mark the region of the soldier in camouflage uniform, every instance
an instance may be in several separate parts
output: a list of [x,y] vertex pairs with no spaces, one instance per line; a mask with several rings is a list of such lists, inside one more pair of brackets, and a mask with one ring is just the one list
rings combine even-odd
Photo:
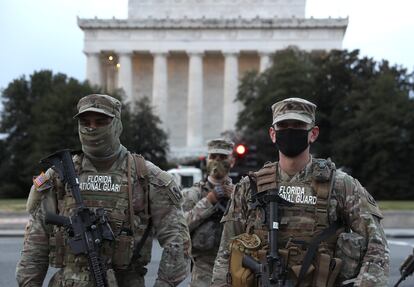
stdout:
[[[250,270],[243,267],[240,259],[247,253],[258,261],[265,262],[268,249],[268,223],[264,222],[267,206],[260,203],[261,194],[267,194],[271,190],[276,190],[279,196],[292,204],[279,205],[280,221],[273,224],[273,228],[278,229],[278,249],[286,275],[285,286],[359,286],[370,287],[387,286],[389,271],[389,250],[381,223],[382,215],[374,199],[358,181],[342,171],[335,169],[335,165],[329,160],[317,159],[310,156],[309,147],[318,137],[319,129],[315,124],[315,114],[316,106],[311,102],[298,98],[291,98],[276,103],[272,106],[273,116],[273,123],[269,130],[270,137],[279,150],[279,162],[265,164],[261,170],[244,178],[237,184],[231,199],[229,210],[223,217],[224,227],[220,246],[213,272],[212,286],[258,286],[254,278],[248,281],[247,277],[253,277]],[[304,258],[309,251],[312,261],[306,264]],[[314,246],[315,252],[309,250]]]
[[183,190],[184,203],[183,207],[191,235],[192,247],[192,258],[193,260],[191,286],[197,287],[210,286],[215,258],[219,247],[222,228],[221,219],[229,198],[233,189],[233,185],[231,179],[228,175],[230,168],[234,165],[233,150],[234,143],[221,139],[217,139],[208,142],[207,170],[208,176],[206,180],[194,184],[193,187]]
[[[104,243],[101,254],[106,266],[109,286],[144,286],[144,276],[148,270],[144,267],[150,262],[152,243],[152,237],[156,236],[163,250],[155,286],[176,286],[186,277],[189,263],[190,241],[188,229],[181,207],[182,201],[182,194],[170,175],[140,156],[129,152],[118,140],[122,131],[121,114],[121,102],[109,96],[93,94],[82,98],[78,104],[79,113],[74,117],[78,119],[79,135],[83,152],[73,156],[74,166],[79,176],[80,188],[85,205],[93,210],[97,208],[104,208],[108,216],[110,225],[115,236],[115,241]],[[51,279],[49,286],[77,286],[87,287],[96,285],[89,271],[86,256],[75,256],[67,244],[67,235],[62,227],[45,224],[44,220],[46,212],[51,212],[66,216],[70,216],[74,206],[74,199],[68,189],[62,183],[53,169],[49,169],[35,179],[26,205],[31,217],[26,229],[22,256],[17,266],[16,275],[19,286],[42,286],[49,264],[59,270]],[[137,259],[131,262],[134,245],[142,245]]]

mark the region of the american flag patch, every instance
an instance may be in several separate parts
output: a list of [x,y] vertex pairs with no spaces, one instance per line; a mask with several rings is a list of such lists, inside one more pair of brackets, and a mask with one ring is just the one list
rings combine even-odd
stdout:
[[36,188],[38,188],[42,186],[49,178],[43,171],[41,174],[33,179],[33,182]]

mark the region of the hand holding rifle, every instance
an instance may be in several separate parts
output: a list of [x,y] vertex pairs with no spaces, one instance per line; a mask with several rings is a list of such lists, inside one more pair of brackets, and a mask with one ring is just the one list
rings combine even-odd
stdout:
[[68,237],[68,243],[74,255],[85,255],[88,259],[89,267],[97,287],[107,287],[106,270],[105,264],[100,255],[100,248],[104,240],[110,241],[114,241],[114,236],[103,208],[99,208],[94,212],[84,205],[79,188],[79,180],[74,167],[71,154],[69,150],[61,150],[42,160],[41,163],[45,163],[52,166],[63,183],[67,184],[75,200],[76,204],[72,214],[68,217],[55,214],[50,212],[46,213],[45,223],[65,227]]

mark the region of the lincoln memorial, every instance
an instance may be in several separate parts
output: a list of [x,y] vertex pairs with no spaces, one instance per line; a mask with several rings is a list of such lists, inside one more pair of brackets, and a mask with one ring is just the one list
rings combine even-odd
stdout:
[[200,155],[205,152],[205,145],[208,140],[219,136],[222,132],[234,129],[240,107],[235,100],[239,81],[246,72],[252,70],[263,71],[271,64],[271,52],[293,45],[305,50],[320,50],[341,49],[343,39],[349,19],[323,19],[305,18],[305,10],[306,0],[129,0],[127,19],[78,19],[78,25],[84,32],[84,52],[87,58],[87,78],[91,84],[100,86],[110,92],[121,88],[130,103],[142,97],[150,98],[157,114],[162,119],[162,126],[169,136],[170,150],[170,157],[177,158]]

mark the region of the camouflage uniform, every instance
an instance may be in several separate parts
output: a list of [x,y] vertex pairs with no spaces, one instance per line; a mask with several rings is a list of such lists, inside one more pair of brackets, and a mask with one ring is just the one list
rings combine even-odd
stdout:
[[[294,175],[290,176],[280,168],[278,163],[273,164],[269,163],[260,171],[254,174],[258,174],[273,165],[275,172],[267,175],[275,181],[279,196],[293,203],[293,206],[286,206],[280,207],[281,218],[279,223],[278,240],[278,248],[287,248],[294,245],[294,241],[299,241],[303,238],[314,238],[317,232],[305,234],[309,229],[318,230],[314,222],[310,221],[311,216],[314,212],[322,221],[326,218],[326,226],[338,221],[342,229],[338,230],[336,240],[333,247],[333,257],[338,257],[344,262],[339,274],[333,286],[341,286],[342,282],[350,279],[354,286],[372,287],[377,286],[387,286],[389,271],[389,251],[385,235],[380,222],[382,216],[374,199],[358,181],[345,173],[340,171],[336,171],[325,205],[321,201],[319,197],[315,195],[315,169],[323,160],[311,158],[309,162],[304,169]],[[259,211],[252,198],[253,191],[252,184],[257,185],[246,176],[236,185],[228,212],[223,216],[224,228],[213,272],[212,286],[230,286],[228,280],[230,252],[230,244],[236,236],[245,232],[257,234],[264,244],[264,249],[268,250],[267,234],[268,228],[264,221],[264,212]],[[303,187],[304,192],[301,196],[285,192],[287,186],[294,187]],[[292,281],[292,268],[289,264],[288,281]],[[302,284],[300,286],[323,286],[310,283],[312,285]],[[327,208],[323,209],[318,208],[319,204]],[[322,247],[329,248],[328,244]]]
[[[96,168],[88,156],[82,153],[73,157],[75,168],[79,176],[80,188],[84,202],[91,210],[102,206],[108,215],[110,225],[115,235],[115,242],[105,242],[101,251],[108,269],[107,276],[109,286],[144,286],[144,276],[148,270],[144,267],[150,262],[153,236],[157,237],[160,244],[164,249],[160,263],[155,286],[176,286],[186,277],[189,262],[190,242],[188,230],[181,207],[182,201],[181,193],[170,175],[160,169],[149,161],[139,160],[122,146],[119,154],[109,170],[102,171]],[[42,286],[49,264],[54,267],[61,268],[51,279],[49,286],[94,286],[94,282],[88,269],[87,259],[83,256],[74,256],[65,242],[68,237],[62,228],[46,224],[44,222],[46,211],[67,216],[71,214],[74,206],[74,201],[69,190],[64,186],[53,169],[49,169],[44,176],[44,182],[39,186],[32,186],[27,206],[31,218],[26,228],[24,246],[21,258],[17,266],[16,275],[19,286]],[[149,216],[152,221],[152,227],[136,261],[130,262],[134,244],[140,241],[150,221]],[[132,219],[133,238],[125,236],[125,228],[129,228]],[[148,194],[142,192],[143,180],[148,182]],[[132,199],[129,198],[129,186],[132,190]],[[147,174],[142,174],[138,169],[145,170]],[[145,166],[140,166],[138,162]]]
[[[185,217],[190,231],[192,243],[192,258],[193,260],[191,286],[197,287],[210,286],[215,258],[219,247],[222,230],[222,225],[220,221],[224,212],[217,205],[225,203],[220,203],[212,204],[206,197],[208,193],[214,190],[215,186],[211,181],[207,180],[195,184],[190,188],[183,190],[183,196],[184,200],[183,207]],[[208,152],[213,153],[226,154],[232,154],[233,144],[223,140],[214,140],[209,142]],[[231,179],[227,177],[223,184],[232,185]]]

